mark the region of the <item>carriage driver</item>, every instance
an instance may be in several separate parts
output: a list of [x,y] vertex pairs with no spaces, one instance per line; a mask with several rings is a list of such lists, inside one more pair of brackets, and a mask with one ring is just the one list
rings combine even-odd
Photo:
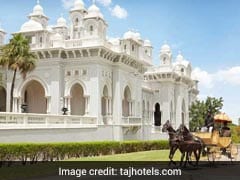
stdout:
[[212,132],[214,124],[214,121],[213,116],[212,116],[210,111],[208,111],[208,113],[205,119],[205,125],[204,125],[210,133],[211,132]]

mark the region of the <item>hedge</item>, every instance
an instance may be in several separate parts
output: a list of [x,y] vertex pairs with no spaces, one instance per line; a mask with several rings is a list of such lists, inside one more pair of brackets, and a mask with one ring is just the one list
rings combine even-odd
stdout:
[[103,142],[93,142],[71,143],[29,143],[7,144],[0,144],[0,161],[9,161],[7,162],[15,161],[19,161],[24,165],[28,162],[31,164],[36,163],[40,161],[54,161],[63,160],[71,158],[78,158],[82,157],[95,156],[117,154],[128,153],[133,152],[154,150],[169,149],[168,141],[135,141],[113,142],[105,141]]

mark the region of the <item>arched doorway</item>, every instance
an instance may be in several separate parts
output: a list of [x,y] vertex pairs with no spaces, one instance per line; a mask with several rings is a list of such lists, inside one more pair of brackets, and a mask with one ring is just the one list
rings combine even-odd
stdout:
[[131,92],[129,87],[127,86],[124,91],[124,98],[122,104],[122,113],[123,117],[127,117],[131,116],[132,109],[131,98]]
[[157,103],[155,104],[154,119],[154,125],[157,126],[161,126],[161,117],[162,115],[160,105],[161,104]]
[[47,112],[47,100],[45,96],[45,91],[43,87],[38,81],[34,80],[31,80],[27,85],[24,91],[24,95],[23,93],[24,98],[24,102],[27,106],[26,112],[31,113],[46,114]]
[[185,102],[183,99],[182,106],[182,110],[181,114],[182,124],[185,124],[186,112]]
[[4,87],[0,86],[0,112],[6,112],[6,91]]
[[145,107],[145,101],[143,99],[142,106],[142,117],[145,118],[146,118],[146,116],[145,113],[146,115],[145,110],[146,112]]
[[108,115],[109,110],[108,97],[108,90],[107,86],[104,86],[103,92],[102,103],[102,116],[104,116]]
[[85,104],[84,91],[81,85],[80,84],[76,84],[72,86],[71,91],[71,115],[81,115],[81,116],[85,114]]

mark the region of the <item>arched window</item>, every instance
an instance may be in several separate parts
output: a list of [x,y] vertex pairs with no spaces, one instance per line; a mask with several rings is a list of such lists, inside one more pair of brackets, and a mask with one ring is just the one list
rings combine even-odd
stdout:
[[109,111],[108,95],[108,90],[107,86],[104,86],[103,92],[102,103],[102,116],[104,116],[108,115]]
[[146,116],[145,103],[144,99],[143,101],[142,108],[142,117],[145,118]]
[[147,105],[147,117],[150,119],[151,118],[150,113],[150,104],[148,100]]
[[127,117],[131,116],[132,112],[132,108],[131,97],[131,92],[129,87],[127,86],[124,91],[124,98],[122,104],[122,113],[123,117]]
[[94,29],[93,25],[92,25],[89,27],[90,35],[93,35]]
[[80,19],[76,18],[74,24],[76,26],[80,25],[79,24],[79,20]]
[[135,51],[135,47],[136,46],[132,45],[132,51]]
[[42,43],[43,42],[43,38],[41,37],[40,36],[39,42]]
[[161,126],[161,120],[162,112],[161,114],[160,104],[158,103],[155,104],[154,120],[154,125],[157,126]]
[[23,93],[24,97],[25,98],[23,98],[25,102],[24,102],[27,106],[27,110],[25,110],[29,113],[47,114],[47,100],[45,94],[45,90],[43,86],[38,81],[34,80],[31,80],[26,86]]
[[184,73],[184,68],[181,68],[181,72]]
[[71,89],[71,115],[84,115],[85,113],[85,102],[84,91],[81,85],[79,84],[75,84]]

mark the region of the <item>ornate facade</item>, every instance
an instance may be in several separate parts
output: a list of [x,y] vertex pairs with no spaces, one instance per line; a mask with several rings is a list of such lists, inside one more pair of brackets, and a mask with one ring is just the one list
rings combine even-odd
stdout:
[[[59,129],[67,129],[69,133],[74,132],[78,140],[98,140],[153,139],[165,137],[161,131],[161,126],[166,120],[170,120],[175,128],[182,123],[189,124],[188,110],[191,103],[195,100],[198,93],[197,82],[191,78],[191,64],[179,53],[174,63],[171,48],[165,43],[160,49],[160,66],[154,66],[152,62],[152,46],[150,40],[143,40],[138,32],[127,31],[122,38],[107,38],[106,34],[108,26],[99,8],[93,3],[87,10],[82,0],[75,0],[74,6],[70,11],[70,23],[61,16],[53,27],[48,25],[48,18],[39,2],[28,16],[28,21],[23,24],[17,33],[21,33],[30,40],[31,50],[36,54],[38,59],[36,69],[23,80],[21,76],[17,75],[14,92],[13,113],[7,113],[10,108],[10,92],[12,73],[1,68],[0,80],[0,121],[2,128],[0,133],[13,131],[31,129],[31,135],[35,132],[46,133],[51,136],[51,131],[46,132],[42,129],[54,128],[55,132],[59,137],[53,140],[58,141],[64,140],[71,141]],[[0,44],[3,44],[5,32],[0,29]],[[33,135],[32,140],[47,140]],[[88,138],[82,138],[83,134],[93,136]],[[62,115],[64,107],[68,115]],[[76,129],[81,130],[81,135],[77,133]],[[26,136],[23,141],[30,141]],[[69,138],[73,136],[68,134]]]

